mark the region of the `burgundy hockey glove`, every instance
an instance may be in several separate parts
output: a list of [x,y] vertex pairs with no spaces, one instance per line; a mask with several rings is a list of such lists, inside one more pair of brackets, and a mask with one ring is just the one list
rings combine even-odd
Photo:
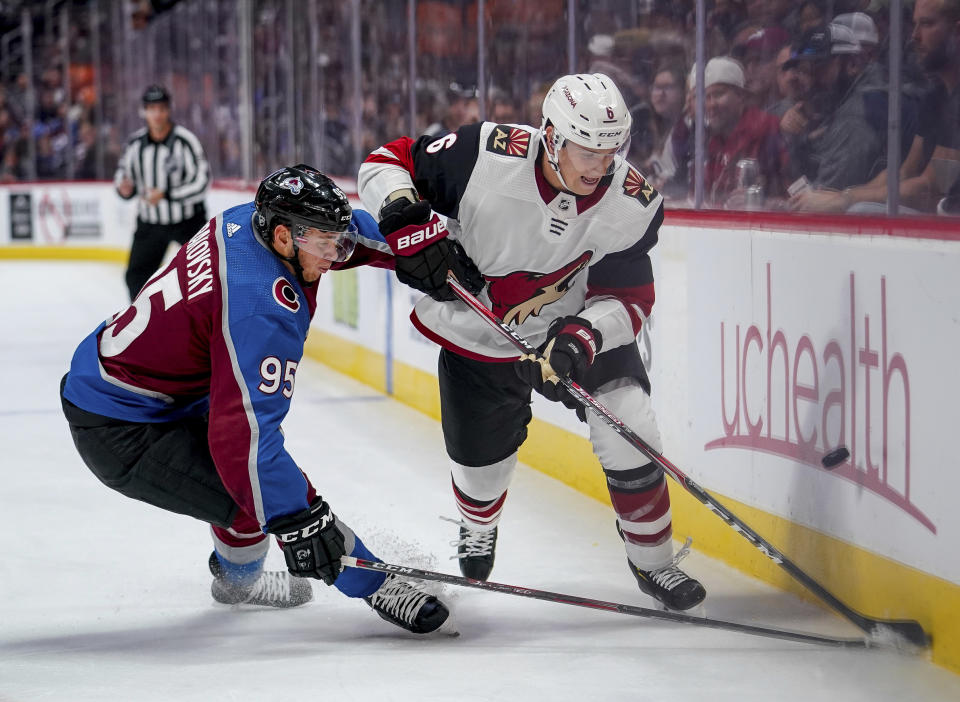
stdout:
[[559,382],[559,378],[567,376],[577,382],[592,364],[596,355],[602,347],[602,335],[585,319],[573,315],[555,320],[548,329],[548,340],[541,357],[530,354],[522,356],[515,364],[515,369],[519,377],[549,400],[563,402],[567,407],[578,408],[579,404]]
[[473,294],[478,294],[484,285],[483,276],[458,242],[448,239],[446,228],[435,213],[431,214],[430,204],[425,201],[412,203],[408,200],[401,198],[386,205],[381,211],[380,231],[395,254],[395,269],[399,281],[429,295],[436,300],[445,301],[458,299],[446,283],[447,270],[452,271],[459,282]]
[[284,554],[288,569],[295,576],[321,579],[328,585],[333,585],[341,570],[340,558],[345,554],[345,542],[343,534],[336,525],[335,517],[327,504],[319,495],[309,508],[298,513],[274,519],[267,525],[266,532],[276,536]]

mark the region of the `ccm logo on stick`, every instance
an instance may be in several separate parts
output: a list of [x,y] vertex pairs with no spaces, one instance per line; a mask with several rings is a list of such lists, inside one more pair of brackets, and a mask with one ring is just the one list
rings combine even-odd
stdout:
[[438,220],[429,223],[423,228],[412,233],[398,237],[395,243],[395,250],[398,252],[404,249],[417,245],[434,238],[446,231],[445,224]]

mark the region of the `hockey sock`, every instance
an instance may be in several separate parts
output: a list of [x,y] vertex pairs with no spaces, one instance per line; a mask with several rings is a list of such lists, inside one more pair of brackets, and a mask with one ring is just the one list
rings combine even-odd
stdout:
[[261,575],[265,561],[265,556],[251,562],[242,564],[235,563],[228,560],[218,553],[215,552],[223,578],[232,585],[240,587],[248,587],[253,585]]
[[458,510],[463,520],[470,528],[483,531],[492,530],[500,520],[508,488],[517,464],[517,455],[514,453],[496,463],[483,466],[466,466],[451,460],[451,478],[454,495]]
[[618,518],[618,524],[629,560],[636,566],[646,569],[659,567],[669,562],[672,555],[672,519],[669,496],[663,471],[651,463],[641,467],[623,471],[610,471],[605,469],[611,501]]

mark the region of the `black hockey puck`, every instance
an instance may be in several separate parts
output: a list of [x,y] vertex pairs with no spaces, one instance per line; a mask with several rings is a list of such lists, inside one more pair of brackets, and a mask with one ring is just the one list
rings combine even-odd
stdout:
[[824,455],[821,460],[823,466],[828,469],[832,469],[845,462],[850,456],[848,449],[844,446],[840,446]]

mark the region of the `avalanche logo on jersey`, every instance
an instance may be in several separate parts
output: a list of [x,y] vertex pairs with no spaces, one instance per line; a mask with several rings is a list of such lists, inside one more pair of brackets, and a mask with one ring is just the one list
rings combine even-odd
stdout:
[[625,194],[638,200],[644,207],[648,206],[657,195],[657,191],[648,183],[645,180],[636,169],[630,167],[623,183],[623,190]]
[[525,158],[528,154],[530,142],[530,133],[522,129],[506,125],[496,125],[491,132],[487,142],[486,149],[491,152],[508,156]]
[[289,282],[284,277],[279,277],[274,281],[272,289],[274,299],[283,307],[291,312],[296,313],[300,308],[300,304],[299,297]]
[[560,300],[570,288],[573,278],[586,267],[592,257],[592,251],[586,251],[577,258],[556,271],[545,273],[537,273],[525,271],[517,271],[502,277],[485,276],[489,282],[488,292],[493,310],[504,323],[520,325],[530,316],[538,316],[544,306]]
[[280,187],[288,189],[293,195],[297,195],[302,191],[303,184],[299,177],[293,176],[285,179],[280,185]]

